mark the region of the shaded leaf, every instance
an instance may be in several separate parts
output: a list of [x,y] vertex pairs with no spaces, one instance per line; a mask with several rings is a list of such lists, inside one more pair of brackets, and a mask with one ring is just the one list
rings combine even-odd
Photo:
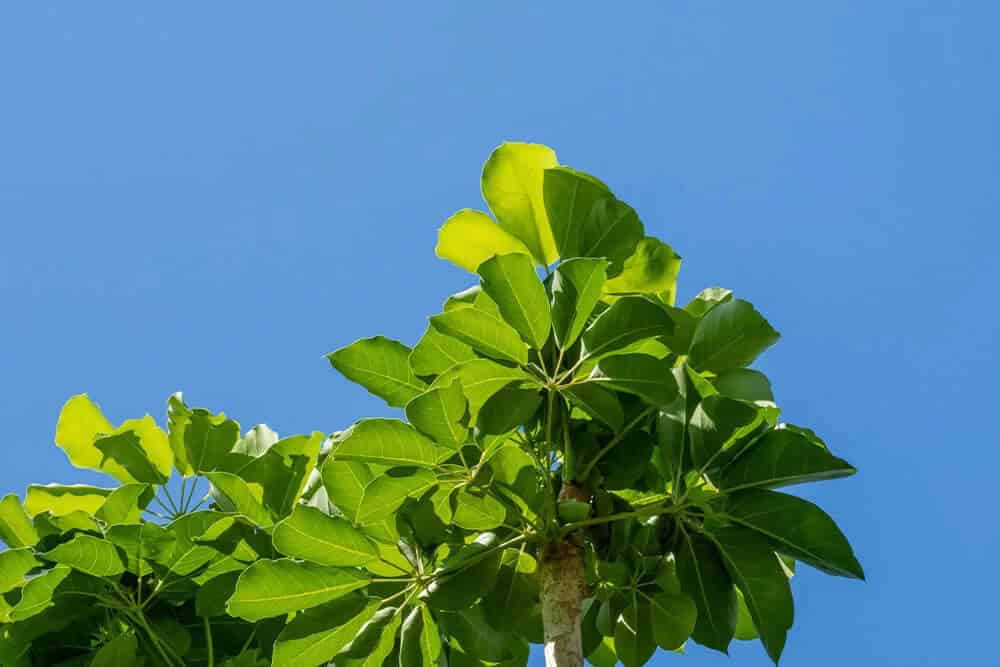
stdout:
[[438,484],[435,476],[427,470],[416,468],[392,468],[377,477],[365,487],[356,518],[356,524],[366,525],[383,521],[395,513],[408,497],[419,497]]
[[579,407],[593,418],[597,419],[606,425],[613,431],[620,431],[624,425],[624,412],[620,402],[613,392],[606,389],[593,382],[566,386],[562,391],[569,399],[572,404]]
[[498,435],[510,432],[530,420],[542,404],[542,396],[538,389],[533,387],[524,388],[517,383],[511,383],[501,389],[488,398],[478,415],[478,425],[481,432],[490,435]]
[[725,653],[735,631],[737,608],[735,590],[730,576],[715,546],[703,537],[684,533],[676,557],[677,573],[682,589],[695,603],[697,610],[697,618],[692,637],[698,643]]
[[274,645],[271,667],[304,667],[323,664],[332,659],[353,639],[361,628],[377,611],[379,604],[378,600],[368,601],[364,596],[353,594],[296,615],[281,631]]
[[527,384],[535,381],[531,376],[521,369],[508,367],[486,359],[475,359],[455,366],[437,378],[431,386],[435,388],[449,385],[457,379],[461,382],[461,386],[469,404],[470,423],[475,423],[482,408],[488,399],[507,385],[515,382]]
[[402,625],[400,640],[399,667],[421,667],[435,664],[440,656],[442,647],[439,631],[436,622],[427,607],[420,605],[410,611]]
[[457,525],[465,529],[478,531],[494,529],[503,523],[506,513],[505,506],[498,500],[483,490],[474,490],[466,488],[454,496],[454,512],[452,521]]
[[857,560],[849,543],[834,521],[822,509],[801,498],[777,492],[753,489],[733,493],[728,500],[724,513],[727,518],[768,538],[776,550],[815,567],[829,574],[864,579],[864,572]]
[[653,636],[648,605],[641,604],[628,606],[619,616],[614,626],[614,644],[617,657],[625,667],[642,667],[652,656],[656,649],[656,645]]
[[640,396],[651,404],[659,406],[667,406],[678,397],[679,391],[672,364],[668,361],[643,354],[625,354],[605,358],[600,361],[592,377],[615,389]]
[[711,531],[709,535],[717,546],[735,583],[741,592],[762,641],[769,655],[777,663],[784,648],[787,632],[793,623],[793,604],[791,591],[784,571],[767,540],[752,531],[738,527],[728,527]]
[[812,481],[838,478],[853,475],[857,470],[845,461],[831,454],[822,444],[818,444],[801,433],[791,429],[781,428],[767,432],[755,443],[752,448],[725,469],[720,485],[729,491],[756,486],[770,488]]
[[652,632],[656,642],[660,647],[666,650],[675,650],[681,647],[693,632],[697,617],[697,609],[691,598],[682,594],[659,593],[649,598],[652,624]]
[[625,260],[622,272],[606,284],[604,290],[605,294],[613,296],[622,296],[628,294],[643,294],[656,295],[670,306],[675,302],[676,282],[682,260],[669,245],[653,237],[647,236],[638,242],[632,255]]

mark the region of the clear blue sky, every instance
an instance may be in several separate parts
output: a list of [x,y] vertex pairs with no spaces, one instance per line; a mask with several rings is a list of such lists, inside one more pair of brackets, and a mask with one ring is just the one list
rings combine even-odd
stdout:
[[[671,242],[684,257],[680,298],[716,284],[734,288],[761,308],[785,337],[761,359],[790,421],[812,426],[861,470],[857,477],[810,488],[851,537],[870,577],[866,584],[827,578],[803,567],[795,580],[796,618],[783,665],[995,665],[997,526],[995,514],[997,375],[1000,118],[1000,4],[970,0],[800,2],[689,1],[620,3],[156,3],[21,3],[0,8],[0,362],[3,436],[0,493],[34,482],[93,480],[70,466],[51,442],[59,406],[71,394],[88,391],[116,421],[150,412],[162,420],[167,395],[181,388],[192,403],[225,410],[246,425],[265,421],[283,433],[340,429],[357,417],[387,413],[377,400],[337,377],[320,355],[359,337],[381,333],[412,343],[445,296],[468,285],[469,276],[433,256],[436,228],[457,208],[480,205],[478,171],[492,147],[506,139],[544,142],[555,147],[563,163],[598,174],[639,211],[649,231]],[[733,661],[693,646],[687,658],[666,657],[657,664],[769,665],[758,643],[733,645]]]

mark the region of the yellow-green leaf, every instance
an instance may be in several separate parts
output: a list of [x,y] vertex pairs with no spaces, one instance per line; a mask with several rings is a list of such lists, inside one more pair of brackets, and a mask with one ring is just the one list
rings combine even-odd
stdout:
[[471,272],[475,272],[481,263],[496,254],[519,253],[531,255],[531,251],[524,243],[497,224],[487,214],[470,209],[462,209],[448,219],[439,231],[438,242],[435,251],[437,256],[450,261]]
[[273,535],[274,547],[284,555],[301,559],[328,566],[361,566],[378,558],[378,547],[362,533],[343,518],[329,516],[314,508],[300,505],[296,507],[292,515],[276,524]]
[[236,590],[228,605],[228,610],[231,615],[251,621],[283,615],[329,602],[368,585],[370,579],[361,570],[330,567],[287,559],[258,561],[249,567],[240,577]]
[[482,190],[484,198],[500,224],[528,247],[539,264],[549,265],[559,258],[546,210],[543,194],[544,170],[559,165],[555,153],[550,147],[538,144],[508,142],[494,150],[484,166],[482,177]]
[[11,549],[34,546],[38,542],[39,537],[29,517],[17,496],[13,494],[7,494],[0,502],[0,537]]
[[83,485],[72,485],[50,484],[48,485],[32,485],[28,487],[24,504],[24,508],[28,515],[33,517],[43,512],[50,512],[55,516],[62,516],[70,514],[76,511],[82,511],[92,515],[96,513],[114,489]]
[[681,257],[667,244],[655,238],[646,236],[638,243],[634,252],[624,263],[623,271],[605,284],[605,293],[609,300],[628,294],[655,294],[665,302],[672,306],[675,302],[677,277],[680,269]]

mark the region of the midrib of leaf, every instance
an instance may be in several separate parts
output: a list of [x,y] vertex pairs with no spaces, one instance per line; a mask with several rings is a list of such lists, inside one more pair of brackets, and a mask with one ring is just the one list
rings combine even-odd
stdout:
[[684,535],[686,544],[691,557],[692,565],[698,584],[699,593],[704,603],[704,607],[707,612],[708,620],[714,631],[718,631],[711,606],[708,600],[697,557],[691,540],[685,529],[681,526],[681,531]]
[[603,241],[623,219],[627,216],[631,209],[627,207],[623,209],[625,213],[619,216],[592,245],[583,255],[588,256],[598,248]]
[[657,325],[650,325],[652,326],[642,327],[625,332],[610,339],[601,346],[593,350],[588,350],[586,354],[581,357],[580,362],[581,362],[601,353],[607,347],[616,343],[621,340],[637,333],[642,335],[635,340],[642,340],[644,335],[653,332],[661,328]]
[[311,540],[328,546],[333,550],[338,550],[359,556],[374,557],[369,552],[364,552],[349,548],[341,544],[336,543],[316,537],[305,532],[290,524],[285,524],[285,528],[293,531]]

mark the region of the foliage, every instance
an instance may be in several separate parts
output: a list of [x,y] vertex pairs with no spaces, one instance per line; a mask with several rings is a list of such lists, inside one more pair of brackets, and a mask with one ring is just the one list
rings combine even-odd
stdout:
[[595,665],[644,665],[657,649],[680,651],[688,640],[724,652],[732,640],[757,638],[777,663],[793,618],[790,580],[797,560],[839,577],[864,578],[846,538],[821,508],[776,488],[855,473],[810,430],[781,422],[767,377],[748,367],[779,335],[753,306],[721,288],[707,288],[682,308],[674,304],[680,258],[668,244],[647,235],[637,213],[592,176],[558,165],[553,150],[533,144],[504,144],[485,163],[482,191],[495,217],[463,209],[440,230],[437,254],[478,275],[478,284],[448,298],[413,348],[382,336],[360,340],[328,355],[332,367],[403,412],[404,419],[362,419],[343,432],[280,438],[263,425],[246,432],[225,415],[187,406],[178,394],[169,399],[166,432],[149,417],[113,426],[87,396],[72,397],[60,416],[55,439],[74,465],[107,473],[119,486],[31,485],[23,501],[11,494],[0,501],[0,536],[10,548],[0,554],[0,663],[7,665],[334,665],[338,666],[526,664],[530,644],[544,637],[537,574],[545,545],[569,542],[582,546],[589,594],[582,613],[583,649]]

